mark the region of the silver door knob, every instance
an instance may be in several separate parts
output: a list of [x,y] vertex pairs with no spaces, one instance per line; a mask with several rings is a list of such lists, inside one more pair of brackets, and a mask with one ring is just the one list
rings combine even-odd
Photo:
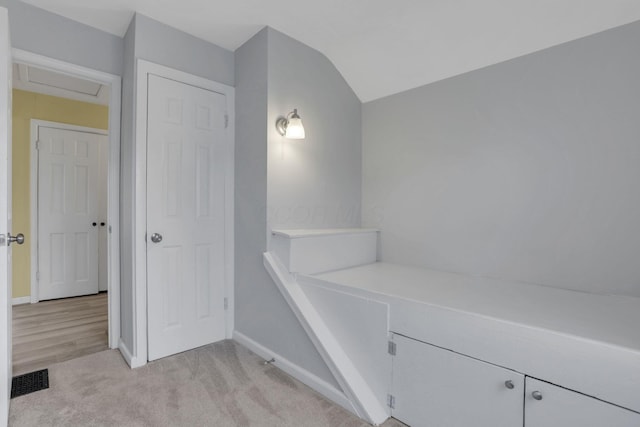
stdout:
[[15,236],[11,236],[10,232],[8,235],[8,246],[9,246],[14,242],[20,245],[21,245],[24,243],[25,239],[23,234],[21,233],[19,233]]
[[507,389],[511,389],[510,390],[515,388],[514,382],[510,380],[506,380],[504,384]]
[[542,400],[543,397],[541,392],[539,391],[533,391],[531,394],[533,398],[534,399],[539,401]]
[[157,233],[153,233],[151,236],[151,241],[154,243],[158,243],[162,241],[163,237],[161,234]]

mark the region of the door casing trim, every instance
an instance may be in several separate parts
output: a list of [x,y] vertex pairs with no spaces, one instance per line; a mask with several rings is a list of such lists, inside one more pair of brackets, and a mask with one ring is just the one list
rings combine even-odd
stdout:
[[0,200],[0,259],[8,265],[0,265],[0,309],[0,425],[4,426],[8,424],[12,379],[12,309],[11,268],[9,264],[11,260],[10,250],[6,241],[8,233],[13,232],[11,220],[11,172],[12,120],[10,116],[12,109],[11,101],[12,97],[11,80],[12,67],[11,62],[12,58],[11,53],[8,8],[0,6],[0,160],[4,170],[0,171],[0,184],[2,196]]
[[12,48],[12,60],[18,62],[47,70],[97,82],[109,86],[109,112],[108,135],[109,142],[108,177],[108,183],[107,222],[111,228],[111,232],[108,236],[108,300],[109,348],[118,348],[120,333],[120,167],[121,103],[121,76],[110,74],[19,49]]
[[235,91],[233,87],[171,68],[140,59],[136,60],[135,116],[135,193],[133,219],[133,263],[134,267],[133,282],[133,315],[134,331],[133,338],[134,346],[130,363],[132,368],[145,365],[148,359],[147,292],[147,253],[146,248],[147,214],[146,204],[147,176],[147,98],[148,92],[147,79],[148,73],[179,82],[224,94],[227,100],[228,132],[225,178],[225,296],[228,308],[225,313],[225,335],[227,339],[232,339],[234,326],[234,163],[235,141]]

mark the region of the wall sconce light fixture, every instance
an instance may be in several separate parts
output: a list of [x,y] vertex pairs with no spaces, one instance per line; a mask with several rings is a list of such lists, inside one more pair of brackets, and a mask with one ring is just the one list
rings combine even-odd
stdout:
[[279,117],[276,122],[276,127],[278,132],[286,138],[291,139],[305,139],[305,131],[300,117],[297,113],[297,108],[292,111],[285,117]]

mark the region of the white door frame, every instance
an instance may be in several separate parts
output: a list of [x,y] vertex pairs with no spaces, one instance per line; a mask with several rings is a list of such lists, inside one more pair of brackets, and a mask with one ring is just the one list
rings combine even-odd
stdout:
[[[107,222],[110,228],[108,235],[108,304],[109,348],[117,348],[120,335],[120,220],[119,216],[120,206],[120,133],[121,103],[121,77],[111,74],[95,70],[14,48],[12,52],[13,61],[64,74],[100,83],[109,87],[109,112],[108,137],[109,141]],[[32,272],[32,281],[34,277]]]
[[108,131],[100,129],[73,125],[36,119],[30,119],[30,198],[31,250],[30,261],[31,269],[30,300],[31,304],[39,302],[39,282],[37,277],[37,273],[39,269],[39,242],[38,238],[39,234],[38,222],[39,206],[38,200],[39,194],[38,180],[39,164],[39,152],[36,147],[36,145],[39,135],[39,128],[44,127],[81,132],[103,135],[108,135]]
[[220,93],[225,95],[227,100],[228,130],[229,137],[226,162],[225,191],[225,292],[228,306],[225,314],[226,322],[226,339],[232,338],[234,314],[234,163],[235,139],[234,135],[235,111],[235,91],[233,87],[140,59],[137,62],[135,102],[136,109],[135,136],[135,206],[132,220],[134,224],[134,282],[133,286],[134,304],[134,333],[133,337],[134,347],[130,362],[131,368],[145,365],[148,359],[147,320],[147,251],[146,247],[147,217],[146,201],[147,181],[147,77],[151,74]]
[[[12,123],[11,114],[12,109],[11,104],[12,95],[11,86],[11,52],[10,47],[8,9],[0,6],[0,156],[2,168],[0,172],[6,176],[6,181],[0,177],[2,198],[0,202],[0,227],[6,226],[10,227],[11,186],[11,127]],[[9,265],[0,265],[0,313],[0,426],[6,426],[8,421],[12,371],[12,337],[11,333],[12,315],[11,298],[12,294],[11,283],[10,249],[6,240],[6,234],[12,233],[16,234],[15,230],[0,228],[0,232],[3,236],[0,242],[0,252],[2,252],[2,260]]]

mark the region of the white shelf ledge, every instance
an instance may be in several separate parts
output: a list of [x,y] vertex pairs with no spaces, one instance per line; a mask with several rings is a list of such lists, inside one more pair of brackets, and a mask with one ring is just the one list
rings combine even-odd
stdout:
[[292,229],[288,230],[278,229],[273,229],[271,234],[284,237],[292,239],[309,237],[328,236],[351,234],[370,233],[379,231],[378,229],[370,228],[338,228],[334,229]]

